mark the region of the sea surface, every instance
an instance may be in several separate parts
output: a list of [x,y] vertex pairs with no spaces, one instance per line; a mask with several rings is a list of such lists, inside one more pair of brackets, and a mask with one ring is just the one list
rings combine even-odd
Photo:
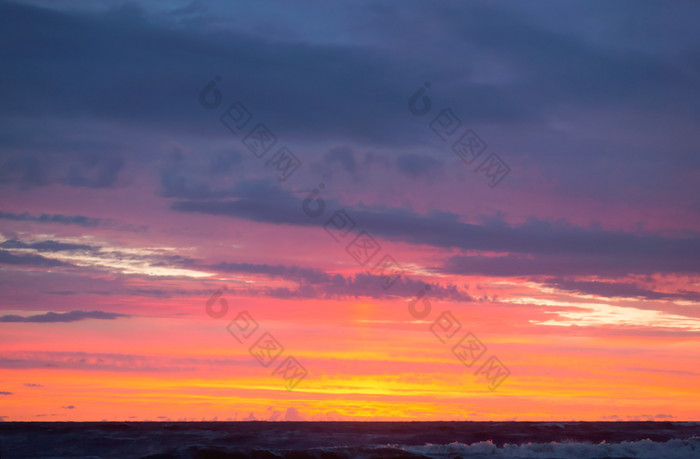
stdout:
[[25,458],[121,458],[175,459],[314,458],[324,459],[375,458],[583,458],[700,458],[700,423],[663,422],[296,422],[106,422],[94,423],[0,422],[0,455],[2,459]]

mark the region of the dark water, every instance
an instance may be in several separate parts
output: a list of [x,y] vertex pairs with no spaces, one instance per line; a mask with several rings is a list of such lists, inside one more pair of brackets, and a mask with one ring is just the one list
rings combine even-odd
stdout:
[[247,458],[317,458],[321,459],[378,458],[700,458],[700,423],[657,422],[582,422],[543,423],[529,422],[265,422],[55,423],[36,422],[32,423],[0,423],[0,453],[2,459],[25,458],[139,458],[159,459],[190,458],[202,459]]

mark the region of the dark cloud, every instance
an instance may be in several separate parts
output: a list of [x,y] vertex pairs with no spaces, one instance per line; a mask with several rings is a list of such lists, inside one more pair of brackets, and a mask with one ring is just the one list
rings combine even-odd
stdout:
[[282,265],[273,266],[265,264],[233,263],[222,262],[218,264],[207,266],[207,268],[222,272],[231,272],[255,274],[262,274],[272,278],[281,277],[300,282],[315,284],[330,281],[332,276],[318,269],[293,266],[280,266]]
[[16,255],[4,250],[0,250],[0,264],[5,264],[23,266],[48,267],[69,267],[74,266],[68,263],[44,257],[40,255],[32,254],[24,254]]
[[108,292],[88,292],[97,294],[108,295],[114,294],[156,298],[197,297],[207,296],[211,294],[211,289],[192,289],[188,290],[178,289],[142,289],[123,289],[112,293]]
[[124,158],[121,157],[109,156],[95,154],[86,158],[82,164],[74,164],[68,170],[65,178],[62,183],[78,187],[101,188],[111,187],[115,185],[118,176],[124,165]]
[[24,386],[27,387],[37,388],[44,387],[42,384],[26,383],[25,382]]
[[427,155],[409,154],[403,154],[397,157],[396,162],[399,170],[405,174],[414,178],[422,176],[430,176],[440,169],[442,163],[432,157]]
[[223,152],[216,152],[210,161],[210,171],[215,174],[230,174],[234,169],[242,164],[243,154],[236,151],[227,151]]
[[189,155],[181,146],[171,146],[163,157],[159,168],[160,184],[159,195],[166,197],[186,197],[190,199],[202,199],[223,198],[231,195],[229,188],[233,178],[242,172],[243,156],[240,152],[228,149],[223,151],[201,151],[196,155]]
[[72,216],[57,214],[47,214],[33,215],[27,212],[24,212],[20,214],[0,211],[0,219],[15,221],[23,221],[37,223],[55,223],[67,225],[74,225],[91,228],[96,227],[126,232],[142,232],[147,230],[148,226],[124,223],[110,219],[98,218],[92,218],[78,215]]
[[307,225],[315,224],[300,211],[300,201],[289,195],[276,191],[270,192],[263,187],[257,192],[250,190],[240,193],[234,190],[229,194],[241,196],[234,201],[223,200],[219,201],[208,200],[204,201],[176,201],[170,206],[176,211],[219,215],[273,223]]
[[0,395],[14,395],[14,393],[12,392],[4,391],[0,391]]
[[[484,275],[498,277],[520,276],[524,277],[565,275],[574,276],[582,276],[587,275],[617,278],[630,274],[673,273],[700,273],[700,268],[695,260],[683,256],[679,253],[660,253],[656,255],[614,254],[588,254],[582,249],[580,254],[546,255],[529,256],[521,254],[513,254],[495,257],[473,256],[455,256],[448,258],[436,271],[466,275]],[[688,243],[690,250],[695,242],[691,240]]]
[[588,281],[578,281],[558,278],[547,281],[545,285],[561,290],[570,291],[585,294],[597,295],[610,298],[614,297],[641,298],[651,300],[673,300],[677,299],[700,302],[700,293],[696,292],[681,291],[675,293],[655,291],[641,288],[634,284],[626,283]]
[[[95,14],[70,13],[6,3],[2,5],[2,26],[11,43],[27,43],[33,46],[6,48],[3,106],[6,114],[50,113],[85,115],[162,127],[188,127],[224,134],[214,117],[206,127],[202,116],[193,116],[192,99],[173,96],[191,93],[193,98],[215,73],[223,75],[222,87],[228,103],[235,95],[275,131],[290,136],[359,139],[400,144],[417,137],[394,121],[405,112],[407,98],[430,73],[441,80],[431,94],[443,104],[455,103],[466,122],[523,119],[538,119],[544,110],[566,103],[658,108],[661,97],[649,97],[662,91],[682,104],[682,95],[696,101],[698,94],[692,90],[696,75],[683,70],[679,62],[634,49],[619,53],[575,35],[544,28],[517,14],[485,4],[436,5],[410,1],[406,5],[371,9],[370,18],[355,17],[350,20],[375,23],[392,46],[382,49],[377,42],[358,46],[280,40],[273,42],[266,38],[232,30],[210,34],[206,23],[169,22],[136,8]],[[489,55],[507,69],[505,78],[481,83],[475,77],[491,64]],[[424,29],[427,20],[435,30],[432,40],[415,31]],[[675,108],[697,111],[689,101]],[[415,71],[417,60],[426,70]],[[435,52],[415,52],[427,47]],[[86,182],[78,177],[73,182],[80,184]],[[119,69],[119,78],[110,78]]]
[[82,244],[68,244],[50,240],[31,243],[26,243],[17,239],[10,239],[12,240],[7,240],[0,244],[0,248],[7,249],[32,249],[41,252],[50,252],[73,251],[79,250],[88,251],[95,250],[99,248]]
[[[455,256],[445,264],[447,272],[485,274],[500,276],[521,275],[595,274],[600,271],[614,275],[655,272],[700,272],[700,237],[679,238],[608,231],[600,229],[575,227],[565,222],[555,222],[532,219],[523,225],[511,226],[499,221],[479,225],[460,222],[456,214],[436,211],[426,215],[395,208],[376,208],[359,207],[345,209],[358,226],[374,236],[397,241],[441,247],[509,253],[502,257],[469,257]],[[226,216],[267,223],[306,226],[319,226],[329,218],[333,210],[342,208],[332,201],[326,201],[327,209],[322,217],[310,218],[302,210],[302,200],[280,190],[269,188],[261,182],[239,185],[238,199],[230,201],[181,201],[173,203],[173,210]]]
[[[504,120],[499,107],[510,107],[512,115],[534,119],[550,107],[572,104],[582,108],[624,106],[640,110],[647,109],[700,115],[696,101],[700,93],[695,85],[698,73],[682,71],[684,64],[698,70],[697,54],[685,55],[679,59],[670,59],[663,53],[650,52],[646,47],[618,48],[617,38],[595,42],[562,26],[561,17],[556,17],[538,7],[529,8],[530,18],[515,11],[481,2],[429,4],[411,1],[410,8],[404,5],[382,9],[379,21],[396,24],[384,35],[411,37],[403,45],[396,39],[400,52],[408,53],[421,41],[434,52],[420,56],[445,73],[454,72],[455,80],[492,71],[492,77],[480,84],[466,84],[462,81],[451,81],[454,101],[459,103],[465,121],[476,121],[491,113],[493,119]],[[657,27],[650,33],[661,38],[671,27],[663,23],[655,8],[638,9],[625,6],[617,9],[629,12],[618,17],[635,14],[647,25]],[[417,33],[427,22],[433,24],[433,34]],[[607,8],[598,3],[597,11],[601,20]],[[509,104],[497,99],[491,90],[496,90]],[[676,49],[688,42],[686,38],[676,42]],[[690,25],[679,20],[679,29],[683,25],[688,33]],[[409,9],[416,14],[401,14],[400,10]],[[664,95],[675,103],[663,103]],[[682,15],[685,7],[674,10]],[[395,14],[404,20],[395,20]]]
[[346,277],[336,274],[327,282],[316,285],[301,285],[295,290],[285,288],[269,289],[265,290],[266,296],[278,298],[323,298],[366,297],[374,298],[397,297],[408,299],[412,298],[420,291],[428,287],[430,291],[430,298],[462,302],[476,301],[471,296],[457,286],[426,282],[406,277],[401,278],[388,288],[384,288],[383,283],[384,279],[380,276],[371,274],[362,274]]
[[216,265],[205,266],[206,269],[224,272],[230,272],[254,274],[260,274],[272,279],[280,278],[294,282],[298,284],[296,288],[281,287],[277,288],[244,288],[237,291],[242,295],[263,295],[281,299],[296,298],[330,298],[353,297],[369,297],[373,298],[398,297],[411,298],[422,289],[429,285],[431,297],[438,299],[447,299],[455,301],[473,301],[472,297],[456,285],[441,285],[437,283],[428,283],[402,276],[390,286],[385,289],[384,284],[385,279],[380,275],[368,273],[360,273],[353,276],[345,276],[338,274],[327,273],[317,269],[294,266],[272,266],[264,264],[234,263],[221,263]]
[[327,165],[331,165],[335,163],[340,164],[345,171],[352,175],[357,174],[358,166],[353,151],[347,145],[342,147],[337,147],[333,148],[323,155],[323,160]]
[[123,314],[99,311],[84,311],[74,310],[74,311],[63,313],[56,313],[52,312],[25,317],[14,315],[6,315],[0,317],[0,322],[6,322],[15,323],[19,322],[40,323],[59,323],[72,322],[91,319],[110,320],[127,317],[131,316]]
[[[126,9],[117,14],[75,14],[4,3],[0,7],[0,25],[8,38],[7,43],[27,43],[21,50],[8,45],[2,48],[5,57],[2,83],[7,89],[0,100],[5,115],[58,114],[66,116],[89,116],[168,129],[181,128],[224,135],[225,131],[215,117],[205,117],[196,103],[197,94],[216,72],[224,76],[222,86],[229,104],[234,94],[246,96],[242,101],[256,114],[269,114],[264,118],[274,132],[283,127],[289,137],[298,132],[347,137],[362,135],[369,138],[390,140],[391,136],[385,129],[388,120],[395,119],[395,103],[403,103],[410,86],[401,91],[388,83],[398,81],[398,67],[384,54],[368,48],[290,43],[276,43],[231,31],[214,37],[200,27],[173,27],[147,18],[140,12]],[[363,69],[363,78],[356,78],[355,69]]]
[[102,219],[96,218],[91,218],[83,216],[69,216],[57,214],[43,214],[36,216],[25,212],[21,214],[5,212],[0,212],[0,219],[4,219],[16,221],[25,221],[41,223],[57,223],[69,225],[75,225],[87,227],[96,227],[101,223]]
[[[328,34],[312,33],[305,21],[278,20],[287,14],[266,16],[262,22],[240,20],[237,11],[178,13],[124,7],[115,11],[31,7],[8,2],[0,3],[0,25],[7,39],[0,46],[1,83],[0,112],[6,122],[26,125],[1,127],[0,182],[34,186],[53,183],[100,188],[116,186],[131,160],[153,159],[149,145],[128,155],[122,145],[99,144],[97,139],[83,139],[81,126],[71,126],[61,140],[43,134],[47,118],[96,120],[140,131],[199,136],[198,147],[210,153],[214,142],[240,142],[217,119],[231,102],[239,100],[280,138],[280,143],[325,142],[355,148],[360,145],[403,147],[430,144],[436,139],[426,126],[440,109],[452,107],[466,126],[492,125],[498,141],[487,140],[488,145],[513,147],[506,157],[514,170],[509,180],[514,187],[515,172],[531,165],[556,180],[557,190],[609,199],[611,193],[628,202],[640,199],[638,193],[664,191],[669,206],[682,198],[684,210],[698,207],[691,197],[695,181],[687,165],[698,166],[697,138],[678,126],[694,126],[700,116],[700,52],[688,19],[697,9],[688,4],[674,5],[661,13],[652,7],[594,5],[591,9],[569,4],[559,17],[542,5],[510,9],[483,2],[448,2],[437,4],[407,0],[400,5],[368,2],[365,9],[344,1],[324,19]],[[192,199],[220,198],[200,173],[199,182],[172,170],[162,176],[164,195]],[[434,109],[424,118],[416,118],[407,111],[407,98],[428,79],[434,82],[428,93]],[[197,104],[197,93],[218,73],[224,102],[214,110],[206,111]],[[225,175],[240,166],[240,154],[216,154],[207,164],[209,174]],[[402,172],[415,175],[435,167],[433,162],[419,156],[402,156],[396,161]],[[589,125],[592,117],[628,118],[628,134]],[[348,171],[358,170],[358,161],[340,151],[326,158]],[[611,17],[622,26],[592,31],[588,25]],[[136,143],[140,137],[122,131],[114,136]],[[514,128],[529,131],[528,138],[512,134]],[[292,148],[305,162],[310,153]],[[571,111],[586,119],[566,120]],[[523,176],[518,186],[525,188],[531,178]],[[638,24],[646,24],[650,33],[640,33]],[[47,143],[56,156],[46,159]],[[575,131],[558,128],[565,124],[576,125]],[[663,52],[650,45],[663,41]],[[281,4],[278,13],[290,12]]]
[[0,130],[0,184],[16,183],[25,188],[58,184],[80,187],[99,188],[107,188],[115,186],[119,175],[125,164],[125,160],[122,147],[105,140],[74,140],[72,136],[85,135],[74,133],[81,130],[80,122],[68,129],[59,122],[27,118],[22,122],[11,118]]

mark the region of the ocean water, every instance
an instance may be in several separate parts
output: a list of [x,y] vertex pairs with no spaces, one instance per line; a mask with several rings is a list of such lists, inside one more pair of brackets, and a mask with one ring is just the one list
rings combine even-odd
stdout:
[[25,458],[110,458],[187,459],[304,458],[332,459],[367,458],[563,458],[599,459],[608,458],[700,458],[700,423],[663,422],[335,422],[202,422],[24,423],[0,422],[0,455],[2,459]]

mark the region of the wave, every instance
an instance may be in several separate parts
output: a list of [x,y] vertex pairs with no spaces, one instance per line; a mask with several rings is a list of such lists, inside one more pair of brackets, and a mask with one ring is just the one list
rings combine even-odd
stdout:
[[687,439],[674,439],[663,442],[655,442],[648,439],[634,442],[609,443],[565,442],[510,444],[499,446],[490,441],[467,444],[456,442],[442,445],[430,444],[419,446],[392,445],[346,446],[315,448],[305,450],[263,449],[236,450],[199,445],[192,445],[167,453],[144,456],[140,459],[237,459],[260,458],[298,459],[302,458],[317,459],[445,459],[465,458],[476,459],[604,459],[681,459],[700,458],[700,436]]
[[474,458],[551,459],[557,458],[598,459],[614,458],[685,459],[696,457],[700,458],[700,437],[694,437],[686,440],[675,439],[664,442],[655,442],[648,439],[634,442],[607,443],[603,442],[598,444],[577,442],[530,443],[517,445],[509,444],[499,447],[488,441],[467,445],[456,442],[445,445],[409,446],[400,448],[409,453],[430,458],[452,458],[459,456]]

